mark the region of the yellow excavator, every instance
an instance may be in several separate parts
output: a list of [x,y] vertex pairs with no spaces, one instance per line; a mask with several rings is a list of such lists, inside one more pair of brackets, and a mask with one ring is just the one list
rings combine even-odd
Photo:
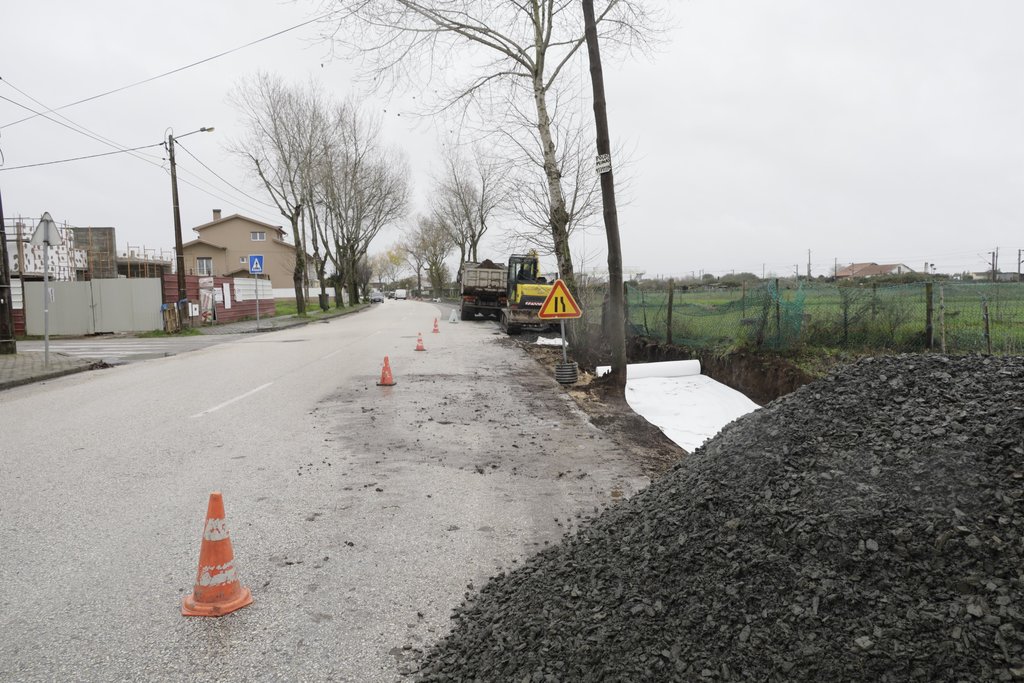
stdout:
[[502,329],[509,335],[520,334],[524,325],[538,326],[547,324],[539,317],[540,308],[551,290],[553,283],[549,283],[540,272],[538,254],[532,250],[526,254],[514,254],[510,256],[507,266],[507,289],[505,306],[501,309],[500,320]]

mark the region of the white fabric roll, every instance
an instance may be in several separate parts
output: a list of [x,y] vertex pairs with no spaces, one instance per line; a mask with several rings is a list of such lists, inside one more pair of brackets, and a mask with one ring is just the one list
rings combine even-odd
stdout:
[[[699,359],[637,364],[627,364],[627,380],[657,377],[664,377],[664,378],[693,376],[701,374],[701,368]],[[595,373],[599,377],[611,372],[610,366],[598,366]]]

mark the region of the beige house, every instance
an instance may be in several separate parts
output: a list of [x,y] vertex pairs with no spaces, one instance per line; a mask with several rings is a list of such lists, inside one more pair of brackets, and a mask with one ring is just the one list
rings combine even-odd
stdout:
[[[212,222],[192,228],[200,237],[183,245],[184,260],[186,275],[234,277],[249,276],[248,255],[263,255],[264,275],[268,276],[274,289],[294,288],[293,275],[295,264],[295,246],[285,241],[285,230],[279,226],[274,226],[236,214],[222,218],[220,209],[214,209]],[[315,269],[311,257],[307,255],[307,279],[311,284],[316,281]]]

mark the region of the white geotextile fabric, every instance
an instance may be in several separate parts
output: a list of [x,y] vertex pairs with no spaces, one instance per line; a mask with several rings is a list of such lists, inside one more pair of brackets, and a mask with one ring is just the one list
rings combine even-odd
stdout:
[[[672,440],[690,453],[715,435],[729,422],[758,408],[756,404],[743,394],[700,373],[699,360],[689,360],[627,365],[626,401],[634,411],[658,427]],[[610,366],[597,367],[598,376],[610,371]]]

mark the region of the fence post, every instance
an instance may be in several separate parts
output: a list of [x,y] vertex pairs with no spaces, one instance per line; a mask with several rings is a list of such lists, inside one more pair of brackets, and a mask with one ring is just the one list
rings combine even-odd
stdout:
[[674,282],[672,278],[668,278],[668,292],[667,309],[666,324],[667,328],[666,335],[666,341],[667,345],[672,345],[673,341],[672,337],[673,323],[673,306]]
[[940,300],[939,313],[940,336],[941,344],[941,352],[946,355],[946,332],[944,310],[945,312],[944,293],[944,289],[940,284],[939,291],[939,302]]
[[986,299],[982,299],[982,305],[984,328],[984,335],[987,351],[987,355],[991,355],[991,348],[990,325],[988,303]]
[[933,348],[933,283],[927,282],[925,285],[926,308],[925,343],[927,349],[930,350]]
[[628,334],[631,328],[630,321],[630,310],[628,294],[628,284],[625,280],[622,285],[623,297],[622,296],[623,304],[623,315],[625,323],[627,340],[628,341],[629,334]]
[[781,293],[779,289],[779,278],[774,278],[775,296],[775,308],[776,330],[776,344],[777,348],[781,347],[782,334],[781,325]]

